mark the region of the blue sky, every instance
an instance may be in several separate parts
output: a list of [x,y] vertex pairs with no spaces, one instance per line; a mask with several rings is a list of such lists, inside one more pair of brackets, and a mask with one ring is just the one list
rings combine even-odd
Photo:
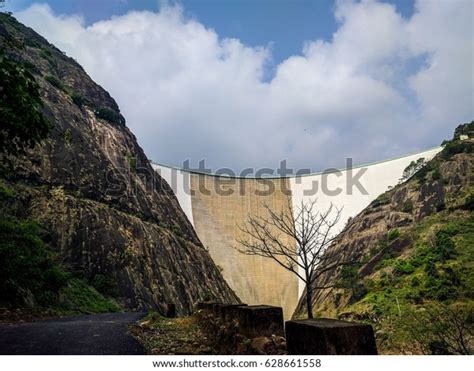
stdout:
[[116,0],[35,1],[7,0],[6,10],[13,11],[15,16],[79,62],[90,76],[115,98],[129,126],[150,158],[161,163],[179,166],[189,159],[192,167],[204,158],[210,168],[229,167],[237,171],[250,166],[277,168],[280,161],[285,159],[291,168],[309,168],[315,171],[331,167],[344,167],[348,157],[356,164],[377,161],[438,145],[451,135],[456,125],[473,120],[474,114],[473,83],[473,2],[469,0],[401,0],[397,1],[369,0],[310,1],[306,0],[209,0],[172,2]]

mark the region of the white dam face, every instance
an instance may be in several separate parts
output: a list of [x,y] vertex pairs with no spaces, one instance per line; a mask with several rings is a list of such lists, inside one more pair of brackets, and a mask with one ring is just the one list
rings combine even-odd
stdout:
[[[336,233],[341,231],[349,219],[355,216],[380,195],[399,182],[405,168],[413,161],[423,158],[428,161],[441,151],[441,146],[432,149],[389,160],[342,170],[299,176],[260,179],[223,177],[174,168],[152,163],[153,168],[166,180],[173,190],[183,210],[194,227],[199,237],[215,262],[222,270],[224,278],[244,303],[277,305],[283,308],[285,318],[290,318],[304,289],[303,282],[270,259],[257,256],[244,255],[236,251],[237,241],[243,237],[240,227],[244,226],[249,216],[264,215],[264,204],[276,209],[284,210],[290,196],[293,214],[301,203],[317,199],[316,207],[320,210],[326,210],[331,204],[342,209],[340,220],[334,229]],[[287,241],[291,245],[295,241]]]

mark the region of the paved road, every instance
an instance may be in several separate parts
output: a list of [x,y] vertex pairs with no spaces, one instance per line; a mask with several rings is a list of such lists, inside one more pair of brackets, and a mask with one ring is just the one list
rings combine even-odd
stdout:
[[47,355],[60,355],[116,355],[123,354],[127,355],[144,354],[144,350],[135,338],[128,333],[127,326],[143,317],[145,313],[103,313],[105,314],[84,315],[54,320],[41,321],[29,323],[0,326],[0,354]]

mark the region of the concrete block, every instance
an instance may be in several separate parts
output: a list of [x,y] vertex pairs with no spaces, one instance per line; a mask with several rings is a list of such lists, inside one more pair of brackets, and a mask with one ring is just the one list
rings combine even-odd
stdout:
[[236,318],[239,324],[239,332],[247,337],[252,338],[262,336],[266,336],[270,337],[272,334],[280,336],[284,336],[283,321],[283,312],[281,307],[262,305],[257,305],[255,306],[243,306],[237,307],[236,313]]
[[228,322],[232,321],[232,320],[236,319],[238,307],[247,306],[247,304],[223,304],[225,305],[220,305],[217,309],[216,307],[217,312],[216,315],[220,317],[223,321]]
[[374,333],[371,325],[350,322],[331,319],[301,320],[287,321],[285,326],[288,354],[293,355],[377,355]]
[[232,312],[232,309],[236,309],[241,306],[247,306],[247,304],[215,304],[212,308],[213,314],[217,317],[221,318],[221,320],[225,320],[225,316],[226,312]]
[[165,316],[169,318],[175,318],[176,316],[176,305],[173,303],[168,303],[166,306],[166,311]]

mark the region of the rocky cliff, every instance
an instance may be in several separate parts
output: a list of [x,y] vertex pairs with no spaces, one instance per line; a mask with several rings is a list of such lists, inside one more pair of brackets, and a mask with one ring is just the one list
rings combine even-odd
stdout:
[[[322,275],[315,286],[337,285],[332,289],[316,290],[312,298],[315,315],[367,321],[376,327],[380,347],[391,352],[400,352],[393,345],[398,335],[401,343],[410,341],[409,334],[399,335],[397,321],[408,323],[407,313],[420,309],[426,313],[430,305],[440,305],[448,311],[454,307],[465,306],[471,319],[474,314],[473,270],[474,238],[474,217],[472,212],[474,204],[474,122],[457,127],[453,140],[446,142],[442,152],[402,183],[381,195],[356,217],[351,220],[327,253],[339,256],[342,261],[353,261],[354,264],[329,271]],[[304,295],[295,312],[296,317],[305,316]],[[414,326],[419,332],[431,333],[426,328],[421,329]],[[443,342],[439,340],[428,342],[430,345]],[[437,318],[438,323],[442,323],[443,318]],[[419,349],[409,352],[424,352]]]
[[19,23],[11,16],[0,13],[0,49],[30,70],[38,83],[44,104],[43,113],[53,126],[47,139],[24,156],[13,159],[14,170],[2,175],[5,183],[15,191],[15,198],[2,206],[16,215],[31,218],[41,223],[47,232],[49,245],[60,254],[62,263],[69,271],[79,273],[92,280],[97,275],[110,278],[116,285],[118,298],[126,308],[149,308],[162,309],[166,303],[175,303],[178,314],[188,313],[197,301],[210,297],[226,302],[236,302],[238,299],[226,283],[199,240],[168,185],[153,171],[143,151],[126,125],[117,105],[107,92],[91,80],[79,64],[64,54],[32,30]]

